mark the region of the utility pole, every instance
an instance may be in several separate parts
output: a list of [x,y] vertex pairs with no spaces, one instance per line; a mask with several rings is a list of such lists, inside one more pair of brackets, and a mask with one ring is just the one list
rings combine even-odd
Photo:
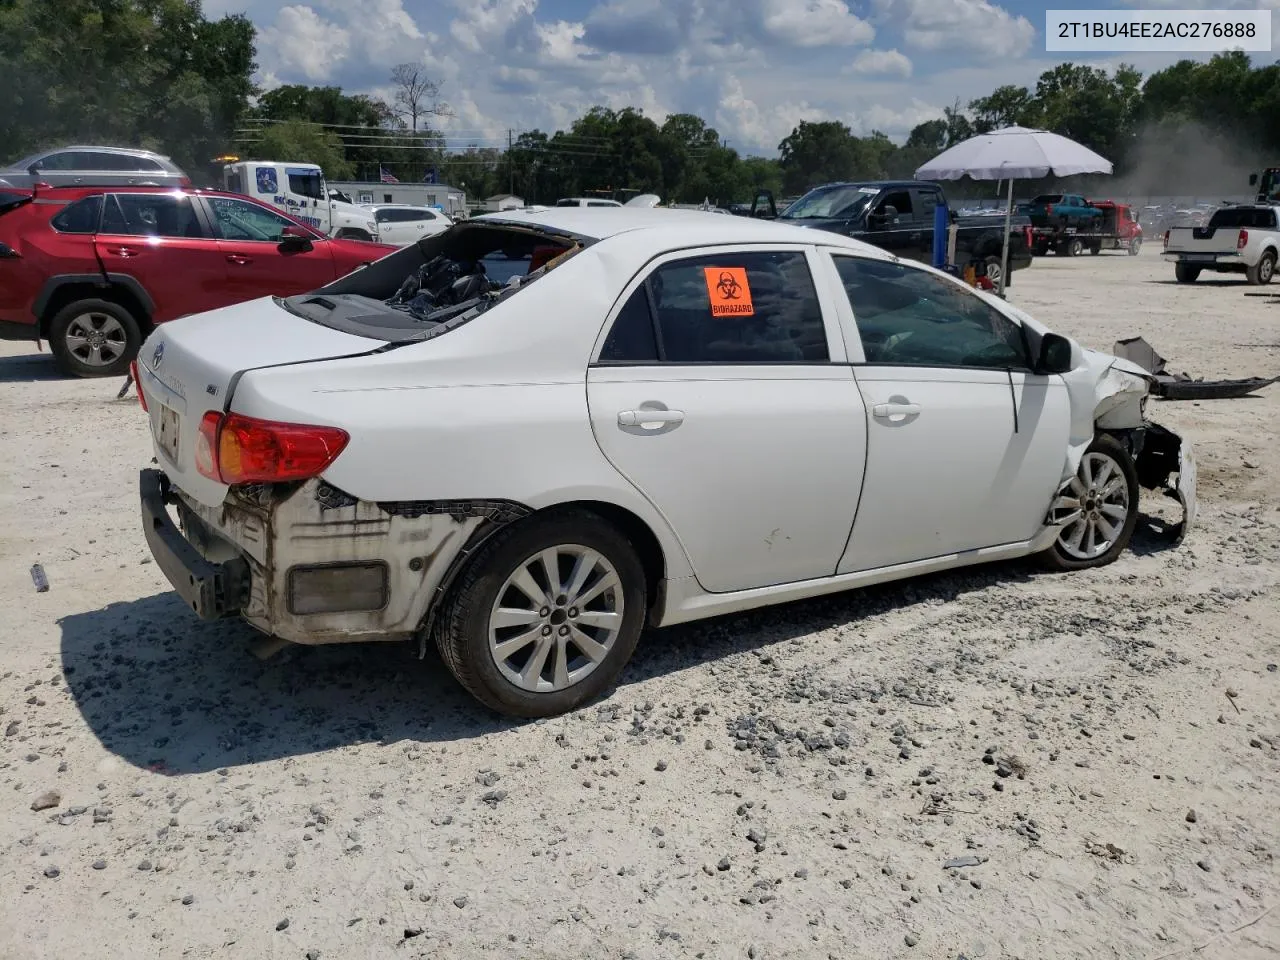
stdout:
[[514,161],[512,156],[513,142],[513,132],[509,127],[508,134],[508,153],[507,158],[509,167],[510,183],[509,193],[514,196]]

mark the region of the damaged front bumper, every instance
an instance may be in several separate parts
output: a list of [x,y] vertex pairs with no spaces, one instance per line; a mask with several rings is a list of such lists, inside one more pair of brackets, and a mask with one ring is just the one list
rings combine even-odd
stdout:
[[[218,508],[206,507],[172,487],[161,470],[142,470],[140,485],[144,529],[156,562],[184,601],[202,618],[213,619],[238,614],[261,632],[298,644],[314,644],[405,639],[422,630],[431,609],[464,558],[493,530],[529,512],[520,505],[496,501],[441,501],[385,504],[360,501],[316,479],[294,486],[235,488]],[[174,507],[179,525],[171,517],[168,507]]]
[[1197,482],[1197,468],[1191,444],[1172,430],[1149,421],[1143,427],[1135,462],[1140,485],[1148,489],[1164,491],[1179,502],[1182,508],[1183,519],[1174,543],[1181,544],[1198,519]]

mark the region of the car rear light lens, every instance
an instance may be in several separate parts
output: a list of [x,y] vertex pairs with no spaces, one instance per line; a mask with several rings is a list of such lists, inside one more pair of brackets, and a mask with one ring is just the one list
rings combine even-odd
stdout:
[[139,402],[144,412],[148,411],[147,403],[143,391],[139,373],[138,363],[136,359],[130,362],[130,375],[134,384]]
[[226,415],[210,410],[201,421],[196,450],[196,467],[201,474],[229,485],[248,483],[269,483],[308,479],[320,475],[338,456],[350,440],[346,431],[335,427],[276,422],[233,414]]
[[1248,239],[1248,231],[1244,229],[1240,229],[1238,237],[1237,244],[1237,250],[1243,249],[1247,245]]
[[200,474],[213,480],[221,482],[217,459],[218,433],[224,416],[218,411],[208,411],[203,415],[198,432],[195,453],[195,465]]

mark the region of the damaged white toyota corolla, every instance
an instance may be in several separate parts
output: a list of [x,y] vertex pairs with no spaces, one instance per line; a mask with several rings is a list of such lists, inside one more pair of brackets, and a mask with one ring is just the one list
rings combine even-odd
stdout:
[[1063,570],[1110,563],[1127,545],[1138,517],[1139,487],[1165,491],[1183,503],[1182,536],[1195,520],[1195,467],[1187,442],[1143,418],[1150,377],[1138,367],[1049,332],[1015,308],[931,269],[837,235],[706,213],[622,208],[500,214],[458,224],[309,295],[262,299],[160,325],[138,355],[139,394],[149,413],[158,468],[141,472],[141,507],[149,548],[181,597],[204,619],[239,614],[262,632],[300,644],[409,639],[436,643],[457,680],[485,705],[518,716],[556,715],[600,694],[617,678],[645,626],[662,626],[985,561],[1035,554]]

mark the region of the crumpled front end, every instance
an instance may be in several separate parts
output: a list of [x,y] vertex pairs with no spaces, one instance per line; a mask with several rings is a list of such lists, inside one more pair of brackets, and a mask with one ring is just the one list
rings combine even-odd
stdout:
[[1099,431],[1114,436],[1126,446],[1135,463],[1140,485],[1146,489],[1163,491],[1181,504],[1184,516],[1175,541],[1181,543],[1194,525],[1198,514],[1196,489],[1197,473],[1192,445],[1177,433],[1146,418],[1146,405],[1156,382],[1150,373],[1136,363],[1097,351],[1083,350],[1085,363],[1063,376],[1071,399],[1072,422],[1071,437],[1062,477],[1064,486],[1074,476],[1084,454]]

